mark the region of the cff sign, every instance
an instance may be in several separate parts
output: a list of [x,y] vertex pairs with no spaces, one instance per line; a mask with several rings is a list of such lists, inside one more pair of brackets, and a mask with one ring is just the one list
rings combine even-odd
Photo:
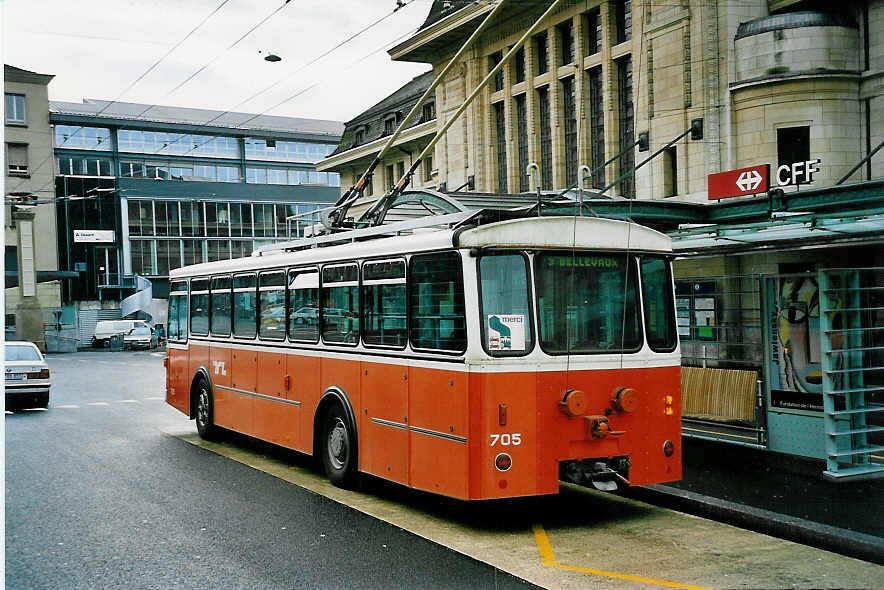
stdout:
[[769,164],[764,164],[745,168],[713,174],[707,176],[708,199],[711,200],[750,195],[767,191],[769,187]]
[[780,165],[777,169],[776,178],[778,186],[787,186],[801,184],[808,184],[813,182],[813,174],[820,172],[819,167],[821,163],[820,159],[806,161],[789,164]]

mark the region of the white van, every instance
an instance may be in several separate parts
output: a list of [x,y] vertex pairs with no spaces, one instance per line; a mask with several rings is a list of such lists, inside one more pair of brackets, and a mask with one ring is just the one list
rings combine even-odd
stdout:
[[92,340],[92,346],[95,347],[107,346],[111,337],[115,335],[124,335],[128,333],[133,329],[137,327],[145,327],[153,329],[147,321],[143,320],[104,320],[97,322]]

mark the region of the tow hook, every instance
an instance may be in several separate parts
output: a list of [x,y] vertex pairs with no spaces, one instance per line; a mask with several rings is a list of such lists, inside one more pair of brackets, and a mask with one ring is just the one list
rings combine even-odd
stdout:
[[610,431],[609,423],[607,417],[595,415],[593,416],[586,416],[585,418],[589,432],[592,437],[602,439],[608,435]]
[[625,434],[625,431],[616,431],[611,429],[607,416],[597,415],[584,416],[589,434],[594,438],[603,439],[609,435],[616,436]]

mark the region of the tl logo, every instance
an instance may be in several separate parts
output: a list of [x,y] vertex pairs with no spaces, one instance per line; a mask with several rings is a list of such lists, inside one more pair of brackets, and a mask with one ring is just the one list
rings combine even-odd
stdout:
[[225,365],[224,361],[219,361],[215,360],[217,361],[212,361],[214,368],[214,374],[218,375],[222,375],[226,376],[226,372]]

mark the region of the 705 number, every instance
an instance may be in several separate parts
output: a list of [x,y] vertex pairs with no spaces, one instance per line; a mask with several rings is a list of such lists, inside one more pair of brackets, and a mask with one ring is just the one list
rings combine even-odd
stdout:
[[495,446],[499,442],[501,446],[517,446],[521,444],[521,433],[505,433],[501,434],[490,434],[491,439],[490,446]]

